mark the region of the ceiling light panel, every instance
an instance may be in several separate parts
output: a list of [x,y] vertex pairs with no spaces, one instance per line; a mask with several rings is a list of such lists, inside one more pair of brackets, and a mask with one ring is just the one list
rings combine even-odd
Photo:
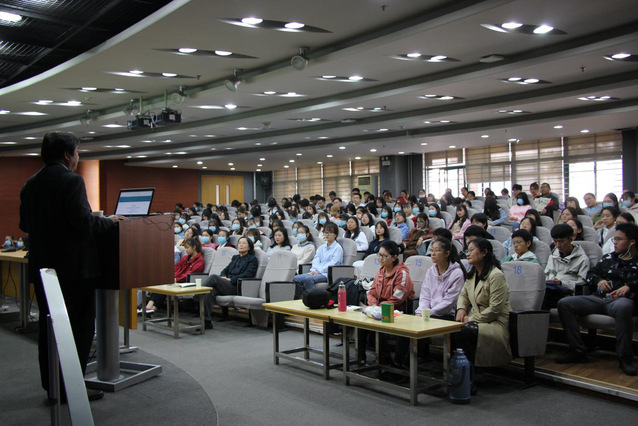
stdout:
[[166,49],[154,49],[160,51],[167,52],[183,56],[187,56],[208,57],[213,58],[236,59],[260,59],[253,56],[248,55],[220,49],[216,50],[209,50],[190,48],[170,48]]
[[408,61],[424,62],[435,63],[456,62],[460,62],[460,60],[446,56],[447,55],[437,54],[435,55],[423,54],[419,52],[412,52],[410,53],[400,54],[391,56],[391,58],[396,59]]
[[237,18],[230,18],[220,19],[221,22],[253,29],[264,29],[291,32],[324,33],[331,33],[328,30],[321,28],[308,25],[302,22],[292,21],[280,21],[263,19],[259,17],[249,16],[251,17]]
[[514,21],[509,21],[499,24],[480,24],[485,28],[498,32],[505,33],[511,33],[531,35],[566,35],[567,33],[546,23],[540,24],[525,24]]

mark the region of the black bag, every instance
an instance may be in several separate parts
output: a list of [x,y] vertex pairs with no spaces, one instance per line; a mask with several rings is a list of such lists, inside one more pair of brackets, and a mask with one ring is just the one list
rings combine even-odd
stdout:
[[359,284],[357,280],[350,278],[338,278],[332,285],[328,290],[333,296],[333,297],[337,298],[339,285],[342,281],[344,283],[346,290],[346,296],[347,304],[350,305],[358,306],[362,303],[367,305],[367,293],[365,289]]
[[302,295],[302,300],[305,306],[311,309],[318,309],[325,308],[330,309],[335,308],[336,299],[332,298],[330,294],[324,289],[314,288],[310,290],[305,290]]

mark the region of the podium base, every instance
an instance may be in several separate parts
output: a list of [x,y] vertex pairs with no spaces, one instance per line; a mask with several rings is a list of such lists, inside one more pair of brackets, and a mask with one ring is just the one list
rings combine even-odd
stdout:
[[120,345],[119,348],[119,352],[120,354],[124,354],[136,352],[138,351],[138,347],[136,346],[124,345]]
[[162,365],[157,365],[122,361],[119,364],[119,376],[116,380],[110,381],[105,381],[97,379],[97,362],[93,362],[87,365],[87,374],[85,378],[85,383],[87,388],[101,390],[109,392],[116,392],[147,380],[162,373]]

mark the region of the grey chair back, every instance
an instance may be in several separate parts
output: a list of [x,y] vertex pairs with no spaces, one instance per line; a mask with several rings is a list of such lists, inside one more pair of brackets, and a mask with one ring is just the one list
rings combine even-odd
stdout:
[[174,244],[176,244],[183,238],[178,235],[179,234],[174,234]]
[[367,226],[364,226],[360,227],[361,232],[363,232],[367,239],[368,243],[370,243],[374,238],[374,232]]
[[550,230],[555,224],[554,220],[551,218],[550,217],[541,215],[540,217],[541,219],[541,226],[542,226]]
[[546,287],[544,270],[539,264],[523,261],[510,261],[502,264],[502,270],[506,278],[510,291],[510,304],[513,311],[540,310],[545,292]]
[[505,249],[503,245],[500,241],[496,240],[488,240],[492,245],[495,257],[499,260],[499,261],[505,257],[505,253],[506,253]]
[[352,265],[356,259],[357,251],[357,246],[354,240],[341,238],[336,241],[343,247],[343,263],[341,264],[348,266],[352,266]]
[[598,244],[599,236],[598,232],[591,227],[587,226],[583,226],[582,235],[584,241],[586,241],[594,243],[594,244]]
[[255,249],[254,252],[256,259],[257,257],[258,263],[258,268],[256,273],[255,278],[261,279],[266,269],[269,262],[269,258],[267,254],[263,250],[259,249]]
[[588,241],[574,241],[574,244],[581,246],[587,255],[589,259],[590,263],[590,269],[594,267],[598,263],[602,257],[603,253],[602,254],[602,249],[597,243]]
[[209,271],[209,275],[219,275],[224,268],[229,264],[232,259],[232,257],[238,254],[237,250],[231,247],[223,247],[218,249],[212,262],[211,267]]
[[293,224],[291,220],[285,219],[287,220],[282,220],[282,222],[284,225],[284,227],[288,228],[292,228]]
[[441,211],[440,213],[444,220],[447,228],[447,226],[449,226],[452,221],[454,216],[451,214],[445,211]]
[[338,230],[338,238],[344,238],[345,236],[345,230],[343,228],[339,227]]
[[403,240],[401,230],[394,226],[391,226],[387,229],[389,229],[389,233],[390,239],[398,244],[401,244]]
[[547,265],[549,257],[551,254],[551,250],[549,245],[540,240],[538,241],[533,241],[530,247],[530,251],[535,254],[544,272]]
[[216,253],[216,252],[213,248],[209,247],[205,247],[203,248],[202,249],[202,254],[204,258],[204,269],[203,273],[207,274],[209,273],[213,263]]
[[299,219],[298,221],[302,223],[310,228],[314,228],[314,222],[310,219]]
[[289,238],[290,246],[292,247],[298,244],[297,238],[293,236],[289,236]]
[[228,228],[229,228],[233,225],[232,224],[231,220],[222,220],[222,225]]
[[266,249],[270,246],[271,242],[270,238],[266,237],[265,235],[261,235],[260,238],[261,243],[262,245],[262,249]]
[[471,219],[473,215],[479,213],[480,211],[476,209],[472,208],[468,208],[467,210],[468,212],[468,217]]
[[445,228],[445,223],[442,219],[434,217],[430,217],[429,220],[429,226],[434,229],[443,228]]
[[272,236],[272,230],[268,227],[263,226],[257,228],[262,234],[269,238]]
[[448,205],[447,207],[446,205],[446,209],[445,211],[453,217],[456,215],[456,208],[453,206]]
[[[452,240],[452,244],[456,247],[458,253],[461,253],[463,250],[463,245],[457,240]],[[431,248],[431,245],[430,246]]]
[[416,298],[420,296],[420,291],[428,269],[433,265],[431,258],[426,256],[414,255],[416,256],[411,256],[405,261],[405,265],[409,268],[409,275],[413,282],[415,294]]
[[279,250],[272,254],[264,267],[261,277],[262,281],[259,292],[259,298],[266,299],[265,289],[266,287],[264,283],[278,281],[290,282],[294,277],[297,267],[297,259],[296,255],[289,251]]
[[314,239],[317,240],[319,237],[319,233],[317,229],[313,226],[308,228],[310,229],[309,230],[311,234],[312,234]]
[[536,229],[536,237],[543,242],[548,245],[548,246],[552,244],[551,231],[547,228],[543,226],[537,226]]
[[238,240],[243,236],[240,235],[230,235],[229,238],[229,243],[234,246],[236,247],[237,245]]
[[592,218],[588,215],[578,215],[577,217],[580,221],[584,227],[593,227],[593,223]]
[[508,228],[499,226],[488,226],[487,231],[490,234],[497,240],[503,243],[508,240],[511,236],[512,233]]
[[380,263],[379,265],[377,254],[369,254],[364,260],[363,266],[361,267],[361,271],[358,279],[367,278],[373,278],[380,269]]

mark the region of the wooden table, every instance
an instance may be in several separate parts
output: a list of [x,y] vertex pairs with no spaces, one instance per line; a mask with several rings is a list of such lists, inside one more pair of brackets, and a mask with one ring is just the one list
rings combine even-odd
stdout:
[[[331,315],[336,309],[311,309],[305,306],[301,300],[269,303],[264,304],[266,310],[273,313],[273,360],[274,364],[279,365],[279,358],[301,363],[311,367],[321,369],[324,379],[329,379],[331,369],[337,369],[342,367],[342,363],[330,364],[330,357],[342,359],[342,354],[331,353],[329,349],[329,334],[327,329]],[[304,320],[303,346],[291,349],[280,351],[279,346],[279,324],[278,315],[293,315],[302,317]],[[315,348],[310,345],[309,319],[318,320],[322,322],[323,336],[322,349]],[[322,355],[322,361],[320,362],[310,359],[310,353],[313,353]],[[296,354],[303,351],[303,357],[296,356]]]
[[[177,284],[170,284],[166,285],[162,285],[143,287],[139,289],[142,290],[142,317],[143,329],[145,332],[148,326],[156,327],[174,332],[174,338],[178,339],[180,331],[192,331],[201,334],[205,334],[204,311],[204,297],[199,297],[199,307],[200,319],[199,323],[194,324],[186,321],[180,321],[179,316],[179,301],[178,296],[182,296],[205,295],[214,289],[203,286],[199,287],[193,286],[185,287],[181,287]],[[146,319],[146,291],[165,295],[168,297],[167,304],[167,316],[163,318]],[[173,303],[173,316],[171,316],[171,298]],[[167,325],[161,324],[166,321]]]
[[15,329],[17,331],[23,331],[27,329],[29,325],[29,288],[27,268],[28,264],[28,258],[26,258],[27,252],[23,251],[16,251],[14,252],[0,252],[0,261],[14,263],[18,264],[19,268],[20,296],[20,314],[21,326]]
[[[345,385],[350,385],[350,377],[387,388],[391,387],[400,390],[408,390],[411,404],[416,406],[418,393],[432,387],[447,386],[448,361],[447,357],[448,351],[448,340],[445,335],[457,332],[464,326],[460,322],[432,319],[425,321],[420,317],[409,315],[403,315],[396,317],[394,323],[386,323],[372,319],[364,315],[359,311],[352,311],[342,312],[336,311],[330,316],[333,322],[342,326],[342,330],[344,353],[344,362],[343,369]],[[409,388],[389,383],[361,374],[374,369],[390,369],[387,367],[378,365],[378,355],[376,364],[372,366],[357,367],[351,370],[347,332],[348,327],[408,338],[410,342],[409,357]],[[443,380],[435,380],[435,384],[419,388],[417,371],[418,363],[418,340],[424,338],[443,335]]]
[[[370,318],[357,311],[340,312],[336,309],[308,309],[300,300],[263,304],[266,310],[272,312],[276,316],[282,314],[299,316],[305,319],[319,319],[324,325],[323,363],[313,363],[306,358],[309,351],[307,329],[304,334],[304,347],[283,352],[279,350],[277,318],[273,318],[273,345],[274,363],[278,365],[278,359],[282,358],[305,362],[323,369],[324,378],[328,378],[329,370],[336,367],[329,364],[330,357],[326,327],[327,323],[332,322],[343,327],[342,333],[344,353],[338,357],[343,359],[342,367],[345,385],[349,385],[352,377],[372,384],[404,391],[408,390],[411,405],[416,405],[418,393],[433,386],[418,387],[417,363],[418,339],[436,336],[445,336],[459,331],[464,324],[458,322],[432,319],[425,321],[420,317],[409,315],[403,315],[396,318],[394,323],[385,323]],[[378,365],[378,353],[376,365],[352,368],[349,345],[348,332],[349,327],[357,329],[361,329],[403,337],[410,339],[410,354],[409,387],[399,386],[360,374],[375,369],[393,370],[386,366]],[[437,379],[435,386],[447,386],[447,361],[448,346],[447,339],[443,338],[443,380]],[[304,358],[294,357],[289,353],[304,351]]]

